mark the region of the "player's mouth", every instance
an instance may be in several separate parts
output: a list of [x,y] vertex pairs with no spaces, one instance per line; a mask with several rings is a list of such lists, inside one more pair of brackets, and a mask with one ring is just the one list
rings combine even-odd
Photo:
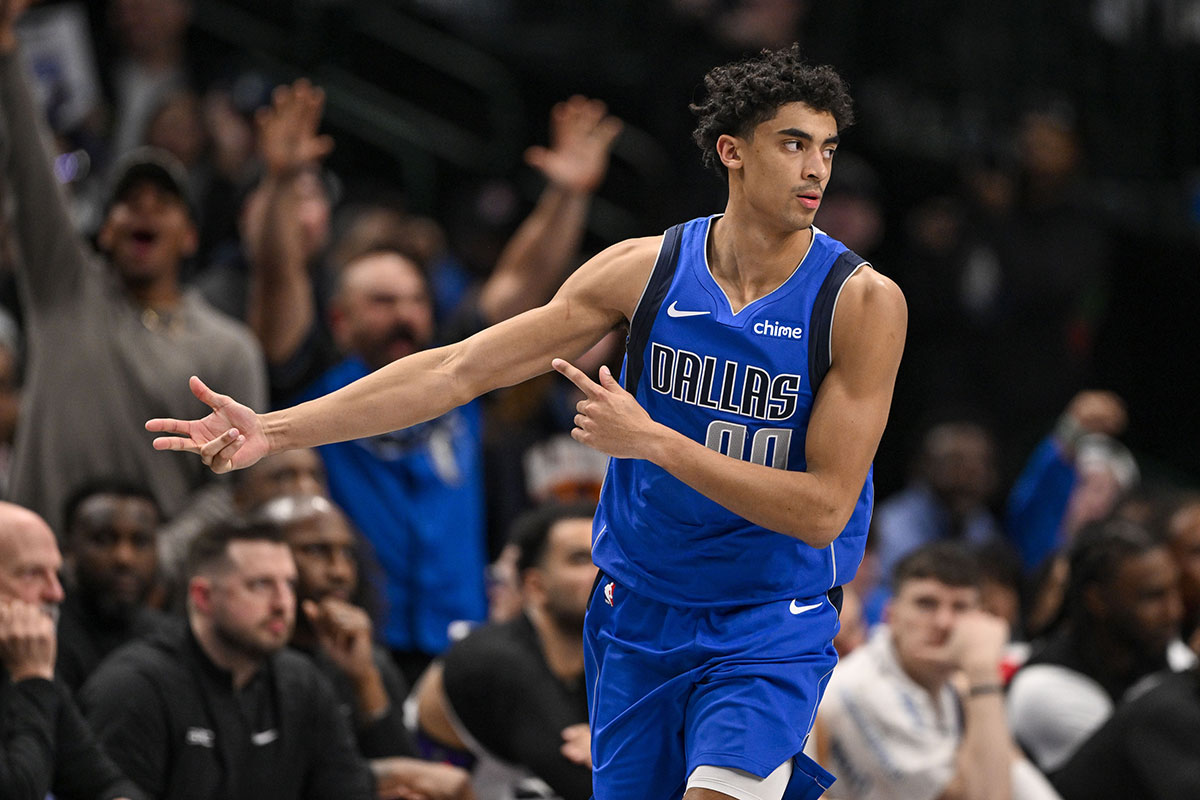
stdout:
[[144,254],[153,248],[159,237],[157,231],[149,228],[134,228],[129,235],[129,239],[135,251],[140,254]]
[[797,199],[807,208],[815,210],[819,207],[821,200],[821,193],[805,193],[797,195]]

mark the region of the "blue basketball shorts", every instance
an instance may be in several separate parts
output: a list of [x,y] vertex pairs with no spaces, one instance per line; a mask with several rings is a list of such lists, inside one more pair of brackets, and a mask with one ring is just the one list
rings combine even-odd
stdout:
[[595,800],[681,799],[689,775],[698,765],[737,768],[763,778],[790,758],[795,766],[784,800],[816,799],[833,783],[834,777],[801,752],[815,718],[817,707],[838,658],[831,642],[838,629],[838,610],[825,594],[750,606],[701,608],[671,606],[633,593],[603,574],[599,578],[587,612],[584,639]]

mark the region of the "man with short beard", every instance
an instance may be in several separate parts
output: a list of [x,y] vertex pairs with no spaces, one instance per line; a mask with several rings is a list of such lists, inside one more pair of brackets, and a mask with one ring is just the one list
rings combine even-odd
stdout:
[[43,520],[32,512],[10,503],[0,502],[0,793],[5,799],[40,800],[51,792],[62,800],[140,797],[133,785],[122,777],[114,764],[104,755],[77,710],[66,687],[53,679],[56,644],[55,625],[63,593],[57,574],[62,563],[55,536]]
[[365,800],[373,796],[371,773],[356,754],[349,729],[338,710],[329,683],[306,658],[285,648],[294,626],[296,566],[276,526],[220,524],[201,533],[192,544],[186,566],[188,626],[118,650],[91,677],[81,693],[81,704],[110,755],[147,794],[161,798],[245,798]]
[[[595,504],[547,505],[517,518],[510,538],[519,550],[518,569],[524,610],[514,621],[485,625],[454,646],[430,668],[417,691],[421,746],[435,750],[445,748],[476,759],[475,776],[479,798],[511,796],[495,793],[519,785],[532,797],[560,797],[564,800],[586,800],[592,793],[586,697],[583,676],[583,624],[596,569],[591,560],[591,522]],[[517,766],[497,775],[497,763]]]
[[68,501],[65,511],[66,572],[69,583],[60,621],[56,673],[74,692],[79,690],[88,677],[108,654],[127,642],[152,634],[170,623],[167,616],[146,604],[157,578],[157,531],[162,516],[152,495],[144,488],[124,481],[102,480],[80,487]]

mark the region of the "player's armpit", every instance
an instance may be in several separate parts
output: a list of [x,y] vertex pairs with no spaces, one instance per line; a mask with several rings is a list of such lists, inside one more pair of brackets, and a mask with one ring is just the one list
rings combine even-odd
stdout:
[[817,392],[806,439],[807,472],[820,482],[830,503],[832,541],[849,520],[886,425],[906,333],[907,309],[903,295],[895,283],[866,266],[848,280],[837,303],[833,324],[831,366]]

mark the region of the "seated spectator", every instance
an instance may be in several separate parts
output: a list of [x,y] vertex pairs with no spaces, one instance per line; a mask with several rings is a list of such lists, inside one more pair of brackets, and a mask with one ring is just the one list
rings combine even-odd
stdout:
[[288,547],[274,526],[241,527],[224,523],[204,531],[193,541],[187,564],[188,625],[149,640],[133,643],[116,652],[90,677],[81,694],[81,703],[107,752],[146,793],[154,797],[191,798],[241,797],[300,798],[373,798],[370,772],[355,751],[352,735],[338,708],[330,685],[307,657],[285,649],[294,625],[296,568]]
[[270,500],[285,496],[314,495],[328,496],[328,485],[323,463],[315,450],[307,447],[268,456],[250,467],[233,473],[233,504],[235,512],[245,515],[252,514]]
[[0,502],[0,795],[15,800],[41,800],[51,793],[62,799],[109,800],[120,797],[143,797],[134,785],[122,777],[116,766],[104,755],[73,702],[68,688],[54,680],[56,642],[55,621],[64,593],[57,577],[62,561],[54,534],[37,514],[13,504]]
[[1112,519],[1083,528],[1069,552],[1068,578],[1061,623],[1012,679],[1008,700],[1009,717],[1016,740],[1044,772],[1051,773],[1062,767],[1080,745],[1101,726],[1119,704],[1145,686],[1143,679],[1168,669],[1168,647],[1178,636],[1182,612],[1178,589],[1178,570],[1165,544],[1142,527],[1127,520]]
[[147,604],[157,580],[157,529],[162,519],[156,502],[145,488],[121,481],[98,481],[80,488],[68,501],[65,512],[66,572],[69,581],[58,629],[59,640],[56,673],[74,692],[79,690],[87,678],[110,652],[131,640],[151,634],[169,624],[167,616]]
[[1194,652],[1200,652],[1200,494],[1190,493],[1175,502],[1165,521],[1169,548],[1180,570],[1180,590],[1183,612],[1182,636]]
[[29,356],[10,487],[10,498],[38,512],[56,530],[62,530],[61,514],[68,494],[87,481],[110,476],[147,486],[176,530],[192,532],[210,509],[209,494],[223,482],[192,460],[148,453],[139,419],[168,412],[185,414],[195,407],[195,398],[181,386],[191,374],[204,374],[225,391],[245,394],[251,406],[266,406],[266,381],[262,352],[245,326],[215,311],[195,293],[182,290],[179,279],[182,262],[196,249],[197,235],[180,165],[170,154],[148,149],[135,151],[116,168],[97,242],[105,258],[97,259],[73,227],[43,134],[43,127],[17,56],[13,25],[27,0],[15,0],[0,16],[0,155],[5,207],[13,210],[13,229],[20,253],[17,271]]
[[878,504],[872,523],[880,579],[886,583],[900,558],[927,543],[945,539],[981,544],[1000,537],[1001,529],[987,505],[996,487],[997,471],[994,443],[990,432],[975,423],[949,422],[933,426],[923,438],[914,478],[905,489]]
[[[477,791],[481,799],[514,796],[501,793],[519,784],[528,785],[530,776],[549,787],[538,794],[520,794],[526,797],[560,797],[564,800],[585,800],[592,795],[586,696],[583,681],[583,621],[596,570],[591,561],[591,522],[594,504],[549,505],[524,514],[514,526],[512,540],[517,549],[524,612],[511,622],[486,624],[452,647],[439,662],[435,662],[418,688],[418,724],[426,743],[468,752],[479,760],[475,770]],[[520,768],[501,777],[496,774],[497,761]]]
[[1123,432],[1127,423],[1127,413],[1122,399],[1113,392],[1088,390],[1078,393],[1070,402],[1051,433],[1033,452],[1008,496],[1005,525],[1010,539],[1017,548],[1027,571],[1038,569],[1053,554],[1063,551],[1083,524],[1106,517],[1113,509],[1120,495],[1136,482],[1138,473],[1132,457],[1113,439]]
[[1172,800],[1200,797],[1200,749],[1195,745],[1200,739],[1200,672],[1194,668],[1162,678],[1159,685],[1125,704],[1079,748],[1067,763],[1049,777],[1064,800],[1092,800],[1103,797],[1137,798],[1141,800]]
[[256,515],[280,527],[296,561],[298,581],[295,589],[302,613],[298,614],[290,646],[309,656],[332,683],[344,716],[351,721],[363,757],[411,756],[415,751],[402,718],[402,705],[408,693],[408,686],[384,649],[373,641],[373,624],[368,612],[354,602],[359,592],[359,565],[362,542],[343,513],[326,498],[315,494],[279,497],[266,503]]
[[834,672],[819,710],[811,749],[819,762],[839,776],[827,797],[929,800],[954,797],[1055,798],[1044,778],[1016,750],[1005,719],[1000,667],[1007,639],[1007,623],[981,610],[981,581],[977,560],[961,543],[939,542],[921,548],[902,559],[894,572],[894,593],[887,610],[887,622],[876,629],[867,643],[842,661]]

